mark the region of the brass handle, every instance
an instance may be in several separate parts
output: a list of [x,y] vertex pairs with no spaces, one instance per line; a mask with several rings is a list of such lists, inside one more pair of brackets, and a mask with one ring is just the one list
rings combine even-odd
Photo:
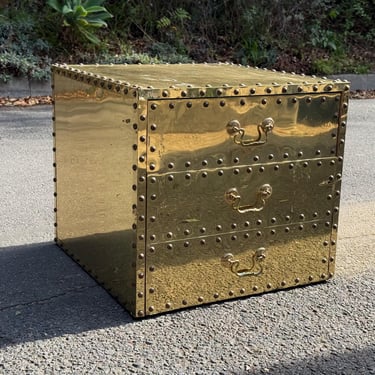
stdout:
[[257,276],[263,273],[263,267],[261,263],[266,257],[265,251],[266,251],[264,247],[261,247],[256,250],[251,259],[253,264],[248,268],[239,269],[240,265],[240,261],[234,259],[233,253],[227,253],[222,257],[221,262],[223,266],[230,269],[232,273],[233,273],[240,277],[247,276]]
[[[244,140],[245,130],[241,126],[240,122],[237,120],[231,120],[227,125],[227,131],[229,135],[233,136],[234,142],[235,143],[242,146],[251,146],[262,145],[267,142],[267,135],[274,127],[274,120],[270,117],[264,119],[257,127],[258,134],[258,138],[252,140],[248,139]],[[263,135],[263,140],[262,138]]]
[[261,211],[265,207],[266,201],[272,194],[272,189],[271,185],[267,184],[262,184],[258,189],[256,196],[255,203],[250,205],[244,205],[240,206],[241,196],[236,188],[232,188],[228,190],[225,194],[225,199],[232,207],[232,208],[240,213],[257,212]]

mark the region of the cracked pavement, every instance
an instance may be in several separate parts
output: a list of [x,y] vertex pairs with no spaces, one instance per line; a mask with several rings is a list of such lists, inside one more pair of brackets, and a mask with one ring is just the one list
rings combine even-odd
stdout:
[[375,162],[372,156],[375,142],[375,100],[352,100],[350,104],[343,179],[336,271],[335,277],[329,282],[175,312],[139,321],[133,320],[94,280],[53,244],[53,227],[52,108],[48,106],[0,109],[0,374],[287,374],[375,374],[375,190]]

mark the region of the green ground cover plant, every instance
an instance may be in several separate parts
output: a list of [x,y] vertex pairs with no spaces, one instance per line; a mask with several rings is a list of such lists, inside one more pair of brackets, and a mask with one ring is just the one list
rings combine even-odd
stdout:
[[161,63],[229,61],[242,64],[309,74],[366,73],[375,72],[375,0],[194,0],[171,0],[167,2],[160,0],[28,0],[0,0],[0,81],[5,82],[15,76],[24,76],[34,79],[48,79],[50,62],[73,63]]

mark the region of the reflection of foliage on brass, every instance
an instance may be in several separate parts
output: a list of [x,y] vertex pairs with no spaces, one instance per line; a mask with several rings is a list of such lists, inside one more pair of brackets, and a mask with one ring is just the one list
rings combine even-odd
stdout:
[[261,263],[265,258],[265,248],[259,247],[255,252],[252,257],[252,263],[249,268],[239,269],[240,264],[240,260],[234,260],[233,254],[229,253],[225,254],[222,258],[222,265],[230,269],[232,273],[233,273],[240,277],[247,276],[259,276],[263,271],[263,267]]
[[[252,140],[250,139],[244,140],[245,131],[240,125],[239,121],[235,120],[230,121],[227,125],[227,132],[235,137],[233,137],[235,143],[242,146],[253,146],[265,144],[267,141],[267,136],[268,132],[272,131],[274,124],[274,120],[271,118],[265,118],[261,124],[257,126],[258,136],[256,139]],[[264,135],[264,140],[262,140],[262,132]]]
[[228,190],[225,194],[225,198],[228,204],[230,204],[234,210],[238,211],[239,213],[256,212],[263,210],[267,199],[272,195],[272,186],[268,184],[264,184],[259,187],[256,197],[256,200],[254,204],[250,205],[246,205],[240,206],[241,196],[238,192],[236,188],[232,188]]

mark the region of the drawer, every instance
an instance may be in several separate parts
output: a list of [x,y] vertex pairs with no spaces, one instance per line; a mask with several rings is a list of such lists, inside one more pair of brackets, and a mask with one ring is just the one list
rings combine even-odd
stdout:
[[214,99],[168,100],[150,101],[148,125],[148,172],[166,173],[177,171],[224,167],[257,163],[279,162],[289,160],[318,158],[335,156],[341,141],[338,126],[340,94],[291,95],[266,97],[264,96]]
[[147,187],[147,222],[149,243],[166,242],[244,230],[320,220],[330,220],[333,207],[339,194],[334,187],[340,181],[341,175],[336,173],[338,162],[337,158],[322,158],[324,159],[302,160],[290,162],[270,163],[263,165],[257,164],[235,168],[227,168],[173,173],[149,176]]

